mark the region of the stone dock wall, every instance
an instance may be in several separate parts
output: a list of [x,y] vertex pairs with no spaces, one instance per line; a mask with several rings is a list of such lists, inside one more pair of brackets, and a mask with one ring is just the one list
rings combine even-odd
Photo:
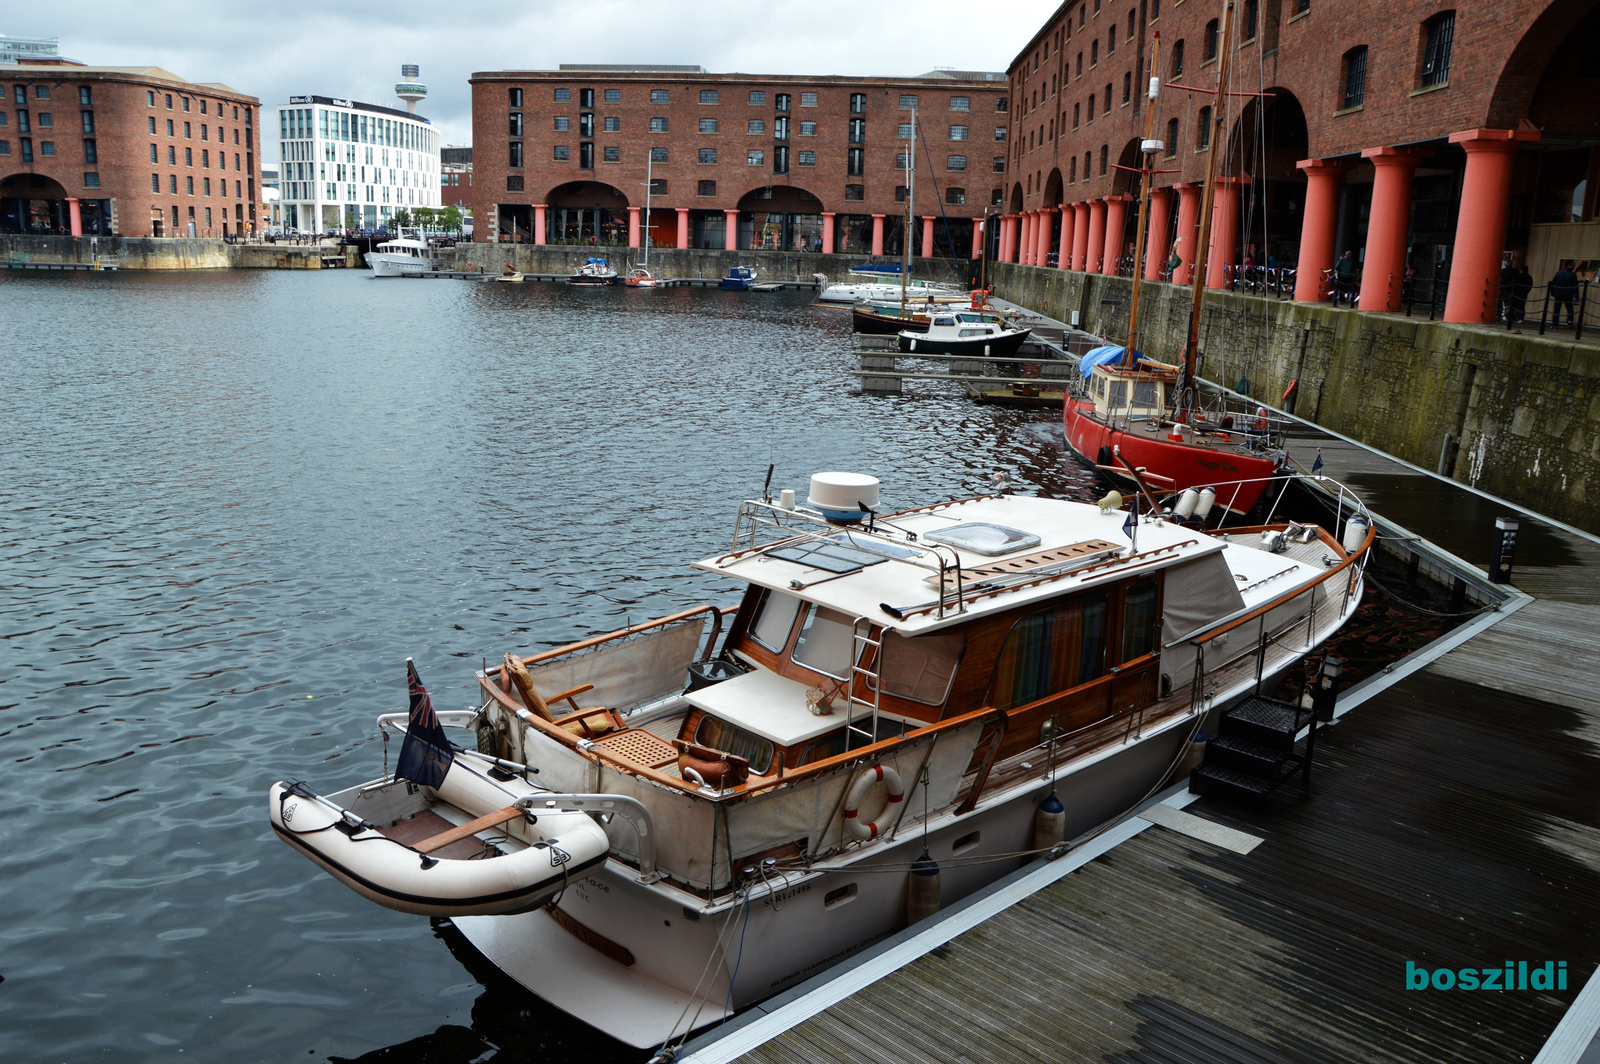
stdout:
[[[734,266],[755,267],[759,280],[809,282],[817,272],[837,282],[852,268],[870,262],[899,263],[899,257],[750,250],[650,249],[648,267],[664,278],[721,278]],[[624,273],[640,260],[641,249],[552,245],[464,243],[445,253],[444,268],[499,273],[509,261],[521,272],[535,274],[570,274],[590,256],[605,257],[615,269]],[[912,276],[963,284],[978,263],[945,259],[931,260],[913,259]]]
[[165,238],[0,235],[0,261],[13,265],[113,263],[126,270],[182,270],[239,268],[324,269],[324,258],[342,257],[347,267],[361,266],[360,257],[351,249],[265,244],[229,244],[218,238]]
[[[1251,395],[1280,408],[1291,380],[1301,381],[1294,413],[1400,458],[1591,531],[1600,531],[1600,491],[1591,498],[1587,482],[1600,471],[1600,347],[1554,336],[1537,337],[1535,323],[1516,333],[1490,327],[1451,325],[1399,314],[1381,314],[1225,292],[1207,293],[1200,330],[1200,375],[1232,388],[1245,383]],[[1119,342],[1127,333],[1131,279],[1001,263],[993,268],[999,296],[1066,321],[1078,313],[1080,327]],[[1191,303],[1188,287],[1146,281],[1140,291],[1141,350],[1155,359],[1174,362],[1183,349]]]

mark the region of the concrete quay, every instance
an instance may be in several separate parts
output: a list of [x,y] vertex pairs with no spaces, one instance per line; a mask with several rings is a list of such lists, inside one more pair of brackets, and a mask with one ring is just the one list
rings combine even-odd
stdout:
[[291,269],[357,268],[363,263],[356,249],[282,244],[233,244],[214,238],[95,237],[0,235],[0,263],[11,269],[45,268],[68,266],[83,268],[110,267],[123,270],[186,270],[242,268]]

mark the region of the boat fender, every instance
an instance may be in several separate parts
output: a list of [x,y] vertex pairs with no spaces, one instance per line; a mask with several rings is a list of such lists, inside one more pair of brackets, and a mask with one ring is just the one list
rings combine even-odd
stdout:
[[1195,517],[1203,523],[1208,517],[1216,501],[1216,492],[1214,488],[1207,486],[1201,490],[1195,513]]
[[1097,453],[1096,460],[1096,464],[1100,466],[1111,466],[1115,464],[1115,456],[1109,446],[1102,446]]
[[[851,837],[861,840],[875,839],[884,833],[884,825],[880,823],[888,820],[895,807],[904,799],[905,791],[901,778],[893,768],[878,764],[867,769],[858,777],[848,794],[845,807],[841,814],[846,831]],[[859,806],[868,789],[880,780],[886,783],[888,790],[886,806],[877,821],[863,824],[858,815]]]
[[1353,515],[1347,522],[1342,542],[1344,548],[1347,554],[1354,554],[1362,545],[1366,539],[1369,527],[1367,519],[1359,515]]
[[1065,832],[1065,808],[1053,790],[1037,808],[1034,821],[1033,842],[1033,850],[1050,850],[1061,842]]
[[936,914],[940,907],[940,870],[938,865],[925,850],[922,855],[912,866],[909,878],[907,904],[907,924],[915,924]]

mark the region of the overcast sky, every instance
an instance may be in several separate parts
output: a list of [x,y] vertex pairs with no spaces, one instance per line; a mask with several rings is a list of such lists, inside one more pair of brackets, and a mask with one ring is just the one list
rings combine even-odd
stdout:
[[[402,63],[417,62],[431,95],[418,109],[440,127],[445,144],[471,143],[469,77],[475,70],[552,69],[561,63],[696,63],[714,72],[912,76],[939,67],[1003,71],[1060,0],[992,0],[981,5],[935,0],[889,5],[847,0],[763,3],[698,0],[694,3],[611,0],[513,5],[472,0],[438,3],[229,4],[224,0],[150,0],[140,4],[59,0],[50,4],[16,5],[4,17],[0,32],[14,36],[58,36],[62,55],[94,65],[158,65],[195,82],[223,82],[273,108],[292,95],[320,94],[400,107],[392,92]],[[275,162],[276,140],[264,137],[263,162]]]

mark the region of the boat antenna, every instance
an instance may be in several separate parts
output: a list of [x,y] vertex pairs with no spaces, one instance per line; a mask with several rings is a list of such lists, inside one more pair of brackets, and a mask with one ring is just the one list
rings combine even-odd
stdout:
[[1132,279],[1132,292],[1126,344],[1122,359],[1123,367],[1134,368],[1137,356],[1135,348],[1137,335],[1139,302],[1142,279],[1142,265],[1146,248],[1146,228],[1153,173],[1152,156],[1156,148],[1154,133],[1156,103],[1159,93],[1159,31],[1154,34],[1148,92],[1145,133],[1141,146],[1141,167],[1139,171],[1141,184]]
[[770,487],[775,467],[775,463],[771,463],[768,468],[762,494],[765,502],[771,504],[771,499]]
[[915,152],[916,136],[916,107],[911,110],[911,135],[907,143],[905,162],[906,180],[906,210],[902,238],[903,252],[902,257],[900,309],[903,320],[906,307],[914,197]]
[[1192,304],[1183,360],[1183,377],[1180,393],[1184,408],[1175,411],[1175,420],[1181,422],[1189,421],[1189,405],[1193,402],[1196,359],[1198,355],[1198,332],[1207,277],[1212,217],[1218,162],[1225,149],[1219,149],[1218,138],[1224,128],[1224,108],[1232,56],[1231,41],[1235,0],[1226,0],[1221,29],[1221,55],[1213,101],[1208,147],[1207,173],[1203,189],[1199,234],[1193,252],[1196,257],[1192,280]]

